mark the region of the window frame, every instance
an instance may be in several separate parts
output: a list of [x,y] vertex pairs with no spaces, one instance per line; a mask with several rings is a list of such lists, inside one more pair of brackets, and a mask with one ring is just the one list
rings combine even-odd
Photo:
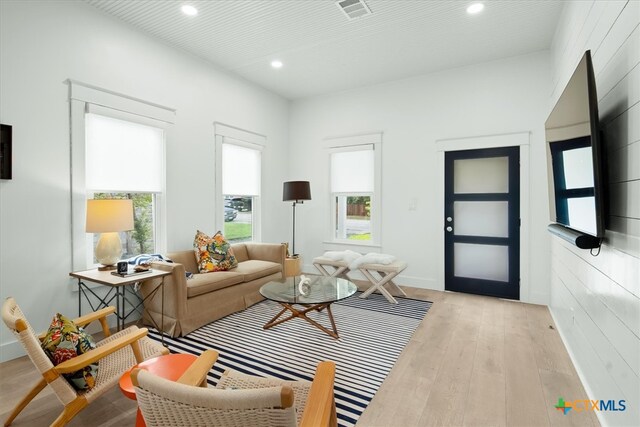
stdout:
[[[327,178],[329,193],[329,212],[326,242],[336,244],[378,247],[382,245],[381,231],[382,217],[381,203],[382,199],[382,132],[376,132],[349,136],[326,138],[324,144],[326,154]],[[337,152],[361,151],[366,145],[371,145],[374,153],[374,189],[373,193],[365,192],[331,192],[331,154]],[[335,199],[339,196],[370,196],[371,240],[359,240],[341,239],[336,237],[336,215],[337,203]]]
[[[215,136],[215,204],[216,208],[214,217],[216,230],[224,231],[224,200],[225,196],[239,196],[252,198],[252,238],[250,242],[262,242],[262,184],[264,180],[264,170],[263,163],[264,151],[266,144],[266,136],[222,123],[214,122]],[[222,170],[222,144],[231,144],[259,151],[260,155],[260,188],[259,195],[253,196],[237,194],[227,195],[223,193]]]
[[166,216],[166,144],[168,130],[175,120],[175,110],[125,95],[73,80],[66,80],[69,87],[70,144],[71,151],[70,178],[71,200],[71,235],[72,267],[74,271],[89,269],[97,265],[92,262],[94,254],[89,254],[93,247],[91,235],[85,232],[86,202],[91,193],[110,191],[86,189],[85,149],[86,145],[86,113],[93,113],[121,120],[158,128],[163,130],[161,192],[155,194],[155,202],[153,207],[155,214],[155,250],[160,253],[166,252],[167,243]]

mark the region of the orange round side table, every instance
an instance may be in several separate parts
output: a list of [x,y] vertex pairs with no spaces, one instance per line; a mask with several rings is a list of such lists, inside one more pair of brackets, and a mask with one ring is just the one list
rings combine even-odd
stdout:
[[[134,366],[122,375],[119,381],[119,385],[122,392],[125,396],[136,401],[135,389],[132,383],[130,374],[133,369],[138,368],[143,369],[163,378],[173,381],[177,381],[182,375],[192,364],[198,358],[190,354],[169,354],[150,359]],[[138,408],[136,419],[136,427],[145,427],[146,425],[140,410]]]

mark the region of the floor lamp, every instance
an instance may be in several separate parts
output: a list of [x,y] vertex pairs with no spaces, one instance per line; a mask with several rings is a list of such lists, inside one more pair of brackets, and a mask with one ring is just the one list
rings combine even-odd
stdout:
[[311,200],[310,185],[309,181],[291,181],[283,183],[283,201],[293,201],[293,219],[292,252],[292,256],[296,256],[295,249],[295,212],[296,204],[298,203],[302,204],[306,200]]

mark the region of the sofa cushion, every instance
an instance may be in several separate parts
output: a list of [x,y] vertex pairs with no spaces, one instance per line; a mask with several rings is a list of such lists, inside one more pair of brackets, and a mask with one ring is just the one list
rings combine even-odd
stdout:
[[183,251],[171,252],[167,254],[168,258],[172,260],[175,263],[179,263],[183,265],[186,272],[197,273],[198,269],[196,258],[193,250]]
[[237,264],[239,266],[230,271],[244,275],[244,281],[247,282],[280,272],[282,271],[282,267],[280,264],[268,261],[256,260],[249,260]]
[[236,267],[237,263],[233,250],[219,230],[212,238],[198,230],[194,239],[194,249],[200,273],[223,271]]
[[192,279],[187,281],[187,298],[189,298],[214,291],[238,284],[244,282],[244,275],[239,273],[226,271],[222,271],[209,274],[194,274]]
[[243,243],[237,243],[232,245],[232,248],[234,252],[234,254],[238,262],[241,262],[249,260],[249,257],[247,251],[246,245]]

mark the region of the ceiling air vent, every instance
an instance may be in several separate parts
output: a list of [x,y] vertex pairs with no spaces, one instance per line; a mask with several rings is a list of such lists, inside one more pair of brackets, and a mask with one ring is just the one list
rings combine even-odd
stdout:
[[356,19],[372,14],[371,10],[363,0],[340,0],[335,3],[350,21]]

